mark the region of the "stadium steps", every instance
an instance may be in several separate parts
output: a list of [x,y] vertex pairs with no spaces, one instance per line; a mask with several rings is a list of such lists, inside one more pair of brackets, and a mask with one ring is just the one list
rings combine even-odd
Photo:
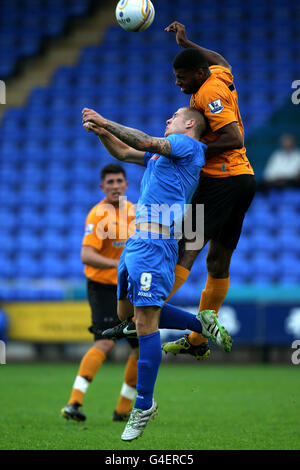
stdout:
[[83,47],[91,45],[99,44],[104,34],[107,27],[111,25],[111,20],[114,16],[114,11],[115,5],[109,1],[101,2],[90,17],[82,19],[81,23],[73,28],[67,37],[61,38],[55,41],[42,57],[34,58],[24,65],[22,73],[8,82],[6,88],[6,105],[0,107],[0,122],[5,111],[10,107],[19,107],[24,105],[32,89],[38,86],[45,86],[49,83],[56,68],[62,65],[70,65],[75,64]]

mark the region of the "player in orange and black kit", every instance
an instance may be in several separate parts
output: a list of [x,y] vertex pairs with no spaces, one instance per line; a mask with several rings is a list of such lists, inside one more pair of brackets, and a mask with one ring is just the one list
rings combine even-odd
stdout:
[[[229,272],[231,257],[239,239],[245,214],[251,203],[255,193],[256,184],[253,170],[247,158],[244,143],[244,130],[238,106],[238,99],[230,64],[219,54],[199,46],[186,39],[185,26],[175,21],[165,29],[175,34],[177,43],[184,48],[174,59],[173,66],[176,82],[183,93],[192,95],[190,105],[201,111],[207,119],[209,130],[200,140],[207,144],[206,163],[202,170],[199,184],[192,201],[194,214],[196,204],[204,204],[204,245],[209,242],[207,257],[207,281],[200,300],[199,310],[211,309],[218,312],[226,296],[229,285]],[[210,352],[206,340],[199,334],[194,332],[174,342],[165,344],[163,348],[166,352],[190,354],[200,359],[208,356]],[[175,269],[175,283],[169,299],[186,280],[197,256],[201,249],[186,251],[184,238],[180,243],[181,247],[178,263]]]
[[[133,204],[118,198],[123,197],[128,186],[124,169],[118,164],[109,164],[101,170],[101,188],[105,194],[105,198],[91,209],[87,217],[85,227],[85,233],[82,244],[81,258],[85,266],[84,272],[87,278],[87,293],[92,315],[92,325],[89,329],[94,335],[94,344],[82,359],[73,387],[69,402],[61,411],[63,418],[84,421],[86,417],[81,410],[84,396],[90,384],[107,355],[115,345],[115,341],[102,338],[101,330],[114,326],[119,323],[117,312],[117,268],[119,260],[127,239],[135,231],[134,222],[135,215]],[[127,339],[132,348],[125,370],[124,381],[118,403],[113,414],[113,421],[127,421],[131,409],[131,405],[136,393],[138,346],[138,339]]]

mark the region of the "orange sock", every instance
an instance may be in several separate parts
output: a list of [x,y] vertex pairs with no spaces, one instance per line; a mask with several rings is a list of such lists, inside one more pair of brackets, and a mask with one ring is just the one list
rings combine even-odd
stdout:
[[[229,277],[224,279],[219,279],[213,278],[208,274],[205,288],[202,292],[201,298],[200,300],[199,311],[208,309],[215,310],[217,314],[227,294],[229,286]],[[188,338],[192,345],[198,345],[208,340],[201,335],[193,331]]]
[[175,267],[174,271],[175,277],[174,284],[171,292],[165,302],[166,303],[184,283],[187,279],[190,273],[190,270],[182,266],[177,264]]
[[74,403],[78,403],[82,405],[84,395],[87,390],[89,385],[93,379],[106,357],[105,353],[94,347],[92,347],[84,356],[81,361],[78,373],[74,382],[72,391],[70,399],[68,404]]
[[128,413],[131,409],[132,403],[136,393],[137,373],[137,360],[131,355],[130,355],[127,362],[124,374],[124,380],[120,394],[119,400],[117,404],[116,409],[117,413],[121,414]]

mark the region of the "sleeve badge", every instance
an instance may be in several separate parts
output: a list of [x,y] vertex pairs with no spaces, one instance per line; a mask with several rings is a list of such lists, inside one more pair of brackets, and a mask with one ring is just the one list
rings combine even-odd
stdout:
[[217,99],[209,103],[208,105],[212,114],[217,114],[221,113],[224,108],[224,107],[221,102],[221,99]]
[[94,225],[95,224],[87,224],[85,228],[85,235],[88,235],[93,233]]

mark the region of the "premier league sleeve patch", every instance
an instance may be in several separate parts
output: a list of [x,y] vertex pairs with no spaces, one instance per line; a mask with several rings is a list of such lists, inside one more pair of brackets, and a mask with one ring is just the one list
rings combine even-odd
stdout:
[[87,224],[85,230],[85,235],[88,235],[93,233],[94,224]]
[[219,114],[224,108],[224,107],[221,102],[221,99],[217,99],[209,103],[208,105],[210,109],[210,112],[214,114]]

